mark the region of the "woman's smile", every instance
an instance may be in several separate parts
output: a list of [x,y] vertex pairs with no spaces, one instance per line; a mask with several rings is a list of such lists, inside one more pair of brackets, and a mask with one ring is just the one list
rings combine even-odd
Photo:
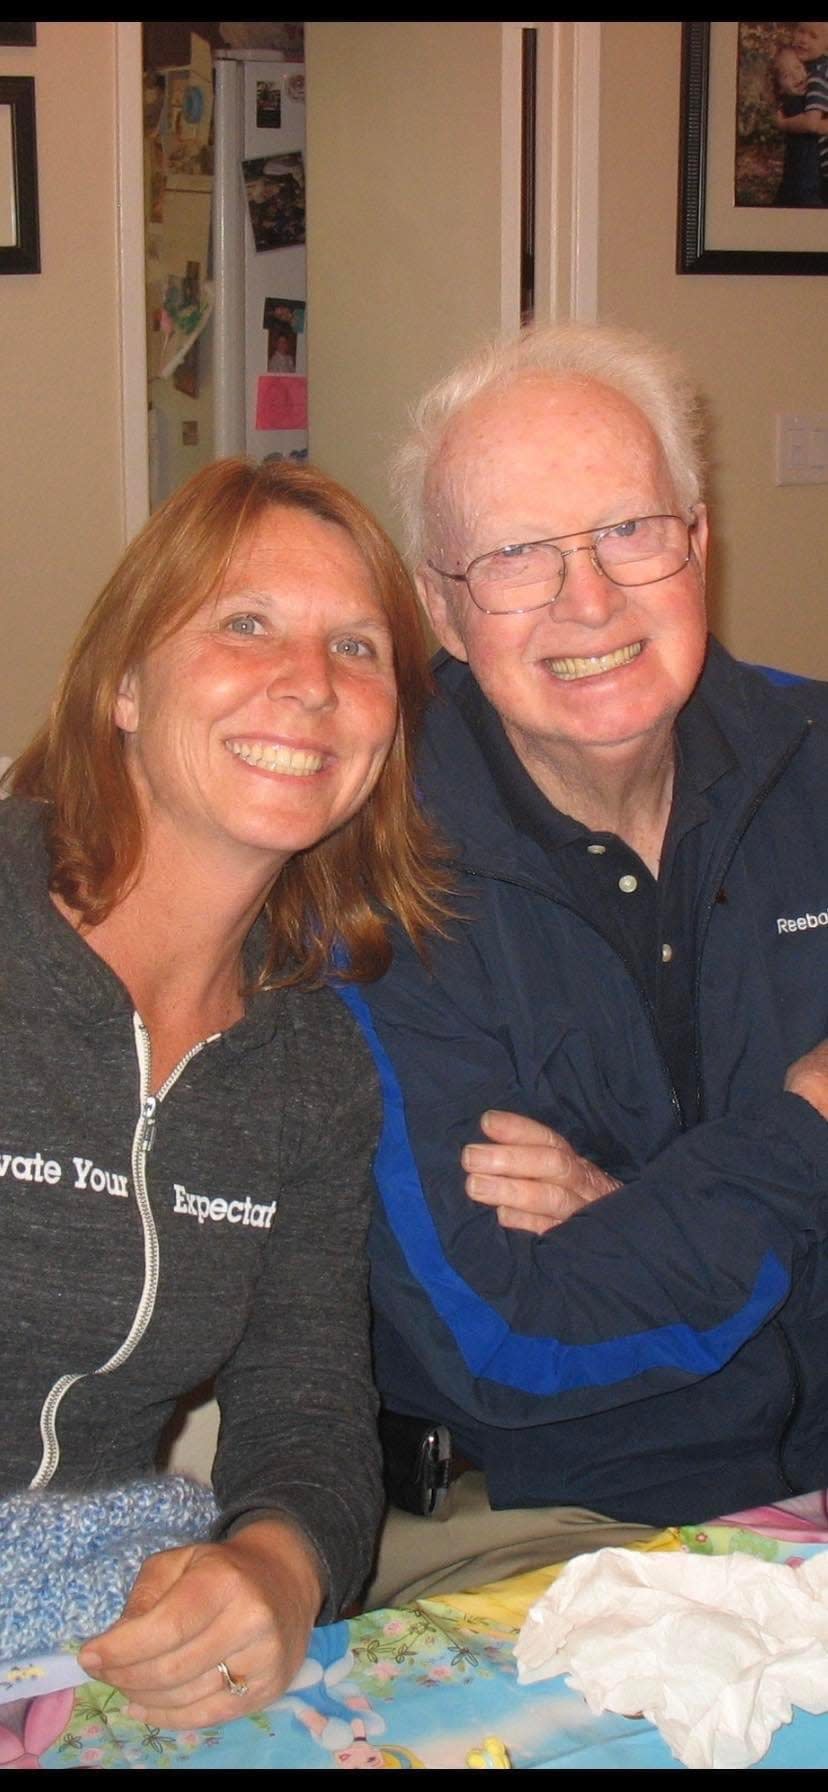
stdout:
[[225,744],[229,752],[257,770],[273,773],[283,773],[291,776],[308,777],[322,770],[325,764],[325,754],[263,740],[241,740],[227,739]]

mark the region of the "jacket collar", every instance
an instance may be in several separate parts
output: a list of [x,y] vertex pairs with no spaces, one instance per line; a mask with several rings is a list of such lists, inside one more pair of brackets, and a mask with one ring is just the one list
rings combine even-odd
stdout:
[[[437,693],[429,708],[420,757],[418,782],[427,808],[466,864],[504,876],[514,875],[518,836],[526,870],[531,869],[525,854],[534,860],[534,871],[549,881],[548,847],[557,838],[565,845],[580,826],[544,803],[543,829],[545,852],[515,801],[525,773],[513,754],[499,720],[466,665],[441,652],[433,664]],[[727,769],[735,771],[740,811],[753,794],[759,792],[806,734],[810,715],[818,708],[828,722],[828,686],[803,681],[786,690],[771,684],[763,671],[737,662],[711,637],[702,678],[676,725],[684,774],[696,793],[710,788]]]

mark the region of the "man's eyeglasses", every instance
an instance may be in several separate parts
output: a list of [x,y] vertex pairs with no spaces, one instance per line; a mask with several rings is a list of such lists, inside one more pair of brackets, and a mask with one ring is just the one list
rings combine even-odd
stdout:
[[[573,531],[558,538],[512,544],[474,558],[463,573],[452,573],[427,562],[431,570],[452,581],[465,583],[476,606],[486,614],[521,614],[555,602],[563,588],[569,557],[587,551],[596,570],[621,587],[634,587],[657,583],[679,573],[690,561],[692,530],[697,526],[695,515],[688,521],[678,516],[658,515],[632,518],[594,531]],[[560,543],[586,533],[592,538],[578,547],[562,548]]]

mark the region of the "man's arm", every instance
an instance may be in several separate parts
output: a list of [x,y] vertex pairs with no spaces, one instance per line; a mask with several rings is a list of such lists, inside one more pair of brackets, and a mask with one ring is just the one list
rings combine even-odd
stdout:
[[[495,1210],[501,1225],[543,1234],[563,1222],[585,1206],[618,1188],[621,1184],[574,1151],[564,1138],[542,1123],[518,1114],[490,1111],[481,1116],[481,1129],[490,1143],[473,1143],[464,1147],[461,1159],[466,1174],[465,1187],[468,1197]],[[783,1087],[807,1101],[828,1121],[828,1040],[789,1066]]]
[[376,1306],[449,1401],[481,1422],[511,1427],[582,1415],[672,1388],[715,1372],[780,1309],[808,1252],[824,1247],[828,1225],[828,1126],[810,1104],[783,1090],[730,1117],[677,1136],[617,1191],[583,1206],[570,1221],[540,1236],[498,1222],[496,1211],[467,1197],[461,1152],[477,1133],[480,1113],[496,1106],[526,1115],[528,1091],[518,1085],[508,1034],[478,978],[476,1015],[471,1012],[473,978],[467,964],[449,991],[436,976],[402,976],[399,956],[391,983],[373,992],[377,1052],[386,1083],[386,1132],[376,1168],[382,1198],[373,1238],[373,1293]]

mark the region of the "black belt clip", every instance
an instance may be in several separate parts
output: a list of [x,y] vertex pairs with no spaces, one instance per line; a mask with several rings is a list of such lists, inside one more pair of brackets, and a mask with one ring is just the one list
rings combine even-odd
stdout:
[[446,1496],[450,1480],[452,1446],[450,1430],[444,1425],[382,1409],[379,1419],[379,1431],[384,1460],[384,1478],[387,1497],[392,1504],[417,1516],[430,1517],[436,1513]]

